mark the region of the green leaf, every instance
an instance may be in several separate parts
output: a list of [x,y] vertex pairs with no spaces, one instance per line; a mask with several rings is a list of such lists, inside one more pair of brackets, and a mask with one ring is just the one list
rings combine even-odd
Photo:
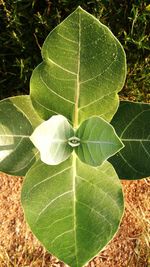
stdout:
[[121,179],[140,179],[145,177],[150,176],[150,104],[136,103],[131,102],[127,101],[122,101],[118,110],[112,121],[112,124],[116,130],[117,134],[121,139],[125,146],[123,150],[119,151],[116,155],[108,160],[112,163]]
[[118,107],[118,97],[117,93],[123,86],[126,74],[126,62],[124,50],[121,45],[108,28],[91,15],[79,7],[75,11],[51,32],[46,39],[42,48],[42,53],[43,61],[33,72],[31,79],[31,96],[34,106],[42,118],[46,120],[52,115],[61,114],[65,116],[73,125],[76,129],[80,123],[89,117],[94,115],[102,117],[110,122]]
[[60,115],[54,115],[56,116],[52,116],[49,120],[45,121],[37,127],[31,136],[30,139],[40,152],[41,156],[41,160],[45,163],[49,165],[56,165],[67,159],[70,156],[73,149],[68,143],[69,138],[70,138],[74,135],[74,131],[68,121],[64,116]]
[[36,113],[32,106],[31,101],[29,96],[16,96],[18,97],[13,97],[5,99],[0,102],[0,171],[5,172],[9,174],[16,175],[25,175],[28,170],[36,160],[36,156],[38,152],[34,149],[33,145],[29,138],[33,131],[36,126],[42,122],[42,121]]
[[49,252],[53,254],[72,267],[81,267],[97,254],[113,237],[117,230],[124,210],[123,203],[123,197],[121,185],[114,169],[110,163],[106,162],[99,167],[95,168],[84,164],[74,154],[69,159],[57,166],[49,166],[39,161],[31,169],[28,173],[24,182],[22,192],[22,203],[24,208],[25,216],[32,231]]
[[82,161],[90,165],[97,166],[101,165],[103,161],[107,159],[118,151],[123,148],[123,145],[121,141],[115,132],[114,128],[107,122],[103,119],[98,117],[91,117],[91,118],[84,121],[79,128],[76,133],[76,135],[80,140],[80,145],[75,148],[76,152],[80,159]]

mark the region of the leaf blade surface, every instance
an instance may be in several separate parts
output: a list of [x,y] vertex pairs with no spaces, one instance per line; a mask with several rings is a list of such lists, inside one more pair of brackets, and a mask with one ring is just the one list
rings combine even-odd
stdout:
[[118,151],[123,148],[123,144],[115,132],[115,131],[111,125],[103,119],[98,117],[91,117],[83,122],[80,126],[76,133],[77,136],[80,140],[80,145],[75,148],[75,150],[81,161],[82,161],[87,164],[94,166],[98,166],[100,165],[107,159]]
[[118,135],[121,139],[125,146],[122,151],[120,151],[115,155],[108,160],[112,163],[121,179],[139,179],[144,178],[150,175],[150,166],[149,162],[150,158],[150,106],[149,104],[129,102],[130,101],[121,101],[120,106],[111,123],[115,128]]
[[18,97],[13,97],[5,99],[0,102],[0,170],[9,174],[16,175],[20,175],[24,176],[28,170],[32,165],[35,161],[37,152],[34,148],[29,138],[33,131],[34,127],[41,123],[42,120],[40,118],[33,109],[31,101],[29,96],[16,96]]
[[42,49],[42,56],[44,61],[35,69],[31,78],[31,95],[34,106],[42,117],[46,119],[55,114],[63,114],[73,124],[75,128],[84,120],[91,116],[96,115],[104,118],[109,121],[118,108],[118,97],[117,93],[123,86],[126,74],[126,68],[125,55],[122,47],[118,41],[106,26],[102,25],[96,18],[79,8],[66,19],[51,32],[46,39]]
[[49,120],[45,121],[37,127],[31,136],[30,139],[33,143],[38,149],[40,151],[41,159],[43,162],[49,165],[55,165],[59,164],[70,156],[73,149],[68,143],[69,138],[70,138],[75,135],[74,134],[74,130],[73,129],[65,117],[61,115],[53,115]]
[[[97,168],[85,165],[74,156],[57,166],[49,166],[39,162],[34,165],[28,173],[23,186],[22,195],[22,202],[24,209],[26,218],[33,232],[46,248],[47,250],[72,267],[78,267],[82,266],[99,252],[114,235],[118,227],[123,211],[123,198],[121,185],[112,166],[107,162]],[[112,209],[108,208],[111,204]]]

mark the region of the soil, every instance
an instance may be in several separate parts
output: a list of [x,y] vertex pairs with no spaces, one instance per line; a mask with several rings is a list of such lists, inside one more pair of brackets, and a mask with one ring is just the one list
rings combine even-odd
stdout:
[[[113,240],[106,246],[104,250],[87,265],[87,267],[146,267],[150,266],[148,263],[149,253],[149,238],[150,210],[148,209],[150,201],[149,187],[150,183],[150,178],[138,181],[128,181],[124,180],[122,183],[125,199],[125,211],[123,219],[118,232]],[[24,220],[24,216],[20,201],[20,195],[23,178],[11,176],[0,173],[0,188],[1,192],[0,199],[0,222],[1,226],[0,231],[0,267],[64,267],[67,266],[48,253],[43,248],[32,234],[29,228]]]

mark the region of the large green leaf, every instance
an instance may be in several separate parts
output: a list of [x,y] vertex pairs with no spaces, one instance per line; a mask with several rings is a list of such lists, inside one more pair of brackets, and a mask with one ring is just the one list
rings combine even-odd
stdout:
[[121,139],[125,146],[125,147],[109,160],[115,168],[120,178],[125,179],[138,179],[150,176],[150,104],[139,103],[135,103],[127,101],[122,101],[118,110],[112,121],[112,124],[116,130],[117,134]]
[[107,27],[102,24],[95,18],[81,8],[79,6],[74,12],[51,32],[46,39],[42,48],[42,53],[43,61],[33,72],[31,79],[31,96],[34,106],[41,116],[46,120],[52,115],[61,114],[68,118],[75,128],[83,121],[89,117],[94,115],[102,117],[108,121],[112,118],[118,107],[118,97],[117,92],[120,91],[124,83],[126,74],[126,63],[124,50],[119,42]]
[[112,238],[117,230],[123,213],[123,197],[121,185],[113,167],[107,162],[96,168],[86,165],[76,158],[75,153],[69,159],[57,166],[48,166],[41,162],[37,162],[28,173],[23,185],[22,196],[22,202],[24,209],[26,218],[33,232],[45,247],[49,251],[63,261],[73,267],[81,267],[97,254]]
[[103,161],[107,159],[118,151],[123,148],[123,144],[122,143],[115,132],[114,128],[107,122],[103,119],[98,117],[91,117],[91,118],[84,121],[79,128],[76,133],[76,135],[80,140],[80,145],[75,148],[76,152],[80,159],[82,161],[90,165],[97,166],[101,165]]
[[37,127],[31,136],[30,139],[40,152],[41,156],[41,160],[45,163],[49,165],[55,165],[60,164],[60,163],[68,158],[73,150],[72,146],[69,145],[68,141],[73,135],[74,137],[74,131],[68,121],[64,116],[60,115],[53,115],[49,120],[45,121]]
[[28,170],[32,165],[35,161],[37,153],[38,153],[33,146],[33,145],[29,138],[33,131],[36,126],[42,122],[42,121],[36,113],[32,106],[31,101],[29,96],[19,96],[17,97],[13,97],[5,99],[0,102],[0,171],[15,175],[25,175]]

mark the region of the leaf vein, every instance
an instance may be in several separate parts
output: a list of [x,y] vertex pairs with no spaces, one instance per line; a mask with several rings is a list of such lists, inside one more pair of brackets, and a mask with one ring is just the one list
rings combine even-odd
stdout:
[[[68,215],[64,217],[56,220],[49,225],[44,227],[40,227],[36,226],[39,230],[45,229],[49,229],[55,224],[68,218],[72,217],[72,215]],[[37,221],[36,222],[37,224]]]
[[142,172],[141,172],[136,169],[125,159],[121,153],[120,151],[119,154],[124,161],[130,168],[136,172],[138,172],[142,174],[144,173]]
[[34,185],[30,190],[29,192],[28,190],[28,196],[32,191],[32,190],[43,183],[48,182],[46,181],[50,180],[55,177],[70,169],[72,168],[70,167],[68,167],[62,170],[63,171],[58,172],[53,175],[46,178],[40,182]]
[[76,103],[72,101],[66,98],[65,98],[59,94],[57,93],[47,85],[43,78],[41,74],[40,73],[40,78],[42,82],[43,82],[47,89],[58,97],[62,99],[67,102],[72,103],[70,104],[74,104]]
[[97,190],[103,193],[104,194],[104,198],[100,201],[102,202],[104,200],[105,196],[109,197],[114,203],[118,210],[120,210],[118,203],[114,200],[110,194],[107,193],[109,192],[105,192],[102,188],[100,188],[96,185],[88,181],[84,178],[80,176],[78,176],[79,178],[89,184]]
[[54,241],[51,241],[51,245],[53,245],[56,241],[58,239],[64,235],[69,233],[73,232],[72,228],[71,230],[66,231],[57,236],[52,240]]
[[90,106],[90,105],[94,104],[99,101],[110,95],[114,93],[115,92],[110,92],[112,93],[109,93],[105,95],[104,95],[97,99],[93,101],[92,101],[85,105],[79,108],[79,110],[81,110],[85,108]]
[[105,71],[103,71],[95,76],[89,79],[85,80],[79,83],[82,84],[83,84],[93,80],[101,76],[110,69],[111,66],[113,65],[117,58],[118,54],[117,47],[115,43],[116,54],[115,52],[115,57],[111,62],[104,70]]
[[38,215],[36,222],[37,224],[37,222],[43,213],[56,201],[60,198],[61,198],[66,195],[71,193],[72,191],[73,190],[68,190],[70,191],[67,191],[59,195],[50,201],[41,211]]
[[146,111],[142,111],[136,115],[129,123],[128,125],[127,123],[127,125],[124,129],[120,136],[120,138],[122,138],[124,133],[125,133],[130,126],[131,124],[132,126],[132,124],[141,114],[145,112]]
[[77,75],[77,73],[70,71],[67,69],[58,64],[48,57],[47,60],[55,65],[59,68],[66,72],[70,73],[74,75]]
[[70,39],[66,37],[58,32],[57,31],[57,35],[61,36],[62,38],[70,42],[78,44],[78,42]]
[[97,210],[90,206],[81,201],[77,200],[78,203],[86,207],[92,211],[93,211],[98,215],[104,219],[110,226],[111,229],[112,225],[110,222],[111,221],[108,221],[106,217],[97,211]]

